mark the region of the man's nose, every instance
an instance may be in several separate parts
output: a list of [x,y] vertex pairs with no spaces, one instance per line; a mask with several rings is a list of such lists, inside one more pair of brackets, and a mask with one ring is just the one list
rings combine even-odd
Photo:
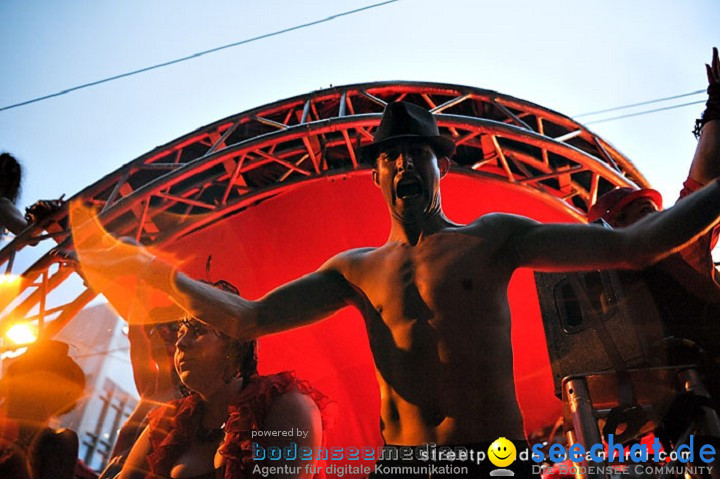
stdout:
[[178,333],[178,335],[177,339],[175,343],[175,347],[180,350],[185,350],[188,344],[188,336],[187,332],[180,332],[182,333]]
[[396,162],[396,168],[400,171],[410,170],[414,169],[414,165],[412,157],[407,152],[403,152],[398,155]]

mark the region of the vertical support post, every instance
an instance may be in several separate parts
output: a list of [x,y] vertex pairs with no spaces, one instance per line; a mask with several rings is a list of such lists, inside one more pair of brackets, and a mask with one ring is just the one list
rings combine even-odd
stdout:
[[[699,428],[698,432],[705,438],[714,439],[715,444],[720,441],[720,419],[716,411],[712,407],[706,406],[702,406],[702,413],[701,420],[698,422]],[[678,375],[684,390],[702,398],[710,398],[710,394],[701,380],[697,369],[693,368],[690,368],[679,371]],[[720,479],[720,471],[718,470],[720,461],[716,459],[707,465],[713,466],[710,475],[711,479]]]
[[45,270],[42,274],[42,279],[40,300],[39,304],[38,327],[38,337],[41,337],[43,334],[45,318],[46,308],[46,299],[48,292],[48,278],[49,270]]
[[[586,380],[582,378],[571,378],[564,383],[565,392],[572,418],[573,430],[567,434],[568,439],[574,442],[568,444],[568,448],[573,444],[581,444],[586,451],[594,444],[601,443],[601,437],[594,412]],[[584,460],[577,465],[589,472],[585,473],[576,472],[575,479],[606,479],[606,475],[595,472],[590,473],[589,466],[594,471],[603,470],[605,462],[600,463]]]

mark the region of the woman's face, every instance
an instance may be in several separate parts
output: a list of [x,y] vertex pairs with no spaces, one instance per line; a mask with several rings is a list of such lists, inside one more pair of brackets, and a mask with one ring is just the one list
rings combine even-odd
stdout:
[[193,319],[182,321],[178,329],[174,361],[176,370],[180,379],[188,388],[201,394],[210,393],[225,384],[224,378],[228,376],[228,370],[232,368],[229,342],[214,330],[202,322]]

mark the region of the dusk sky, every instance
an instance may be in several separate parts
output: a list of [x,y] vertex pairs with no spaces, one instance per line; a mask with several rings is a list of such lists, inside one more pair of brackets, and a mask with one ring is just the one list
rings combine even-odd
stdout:
[[[710,60],[712,46],[719,44],[720,3],[716,1],[493,2],[450,0],[400,0],[313,26],[234,47],[188,61],[17,108],[0,111],[0,149],[15,153],[27,170],[19,206],[24,207],[38,199],[72,195],[154,147],[221,118],[280,99],[334,85],[383,80],[414,80],[444,82],[497,90],[570,115],[696,91],[707,87],[703,64]],[[184,0],[103,2],[6,0],[0,3],[0,54],[4,73],[0,82],[0,107],[217,47],[374,4],[366,1],[211,1],[202,3]],[[696,105],[589,126],[630,158],[672,205],[685,177],[696,143],[690,131],[704,105]],[[625,113],[706,99],[704,94],[620,112]],[[604,116],[579,118],[585,124]]]

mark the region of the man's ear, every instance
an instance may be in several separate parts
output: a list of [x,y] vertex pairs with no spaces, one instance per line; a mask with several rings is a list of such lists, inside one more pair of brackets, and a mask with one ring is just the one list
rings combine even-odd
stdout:
[[372,180],[374,184],[378,187],[380,187],[379,182],[378,173],[377,169],[373,168],[372,171]]
[[451,166],[450,161],[448,157],[443,156],[438,159],[438,165],[440,173],[440,178],[443,178],[449,171]]

